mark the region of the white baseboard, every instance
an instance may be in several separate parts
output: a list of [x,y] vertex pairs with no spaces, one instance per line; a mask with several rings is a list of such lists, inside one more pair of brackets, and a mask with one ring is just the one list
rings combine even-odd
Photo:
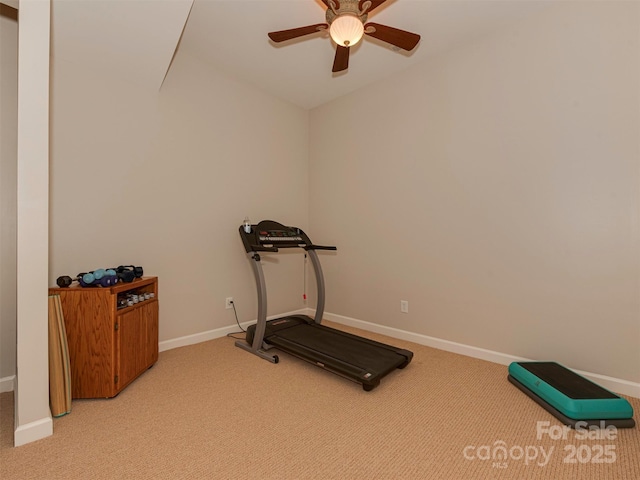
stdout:
[[[437,338],[371,323],[364,321],[325,312],[323,318],[337,323],[407,341],[455,353],[504,365],[508,365],[515,361],[531,361],[532,359],[524,358]],[[640,398],[640,383],[579,370],[573,371],[614,392],[625,395]],[[315,311],[307,308],[307,315],[313,316]]]
[[[231,333],[238,333],[238,325],[233,325],[220,328],[199,333],[159,342],[159,350],[160,352],[176,348],[195,344],[223,337]],[[308,309],[301,309],[295,311],[274,315],[267,317],[267,320],[295,314],[306,314]],[[256,323],[256,319],[252,321],[244,322],[240,324],[244,330],[250,325]]]
[[14,390],[14,385],[15,375],[12,376],[0,378],[0,393],[9,392],[15,391]]
[[[216,339],[238,331],[238,325],[232,325],[234,326],[224,327],[195,334],[190,335],[168,340],[162,341],[159,344],[159,352],[167,351],[172,349],[191,345]],[[246,330],[247,326],[254,322],[246,322],[241,324],[242,328]]]
[[14,446],[17,447],[45,438],[53,434],[53,422],[50,416],[18,427],[14,432]]

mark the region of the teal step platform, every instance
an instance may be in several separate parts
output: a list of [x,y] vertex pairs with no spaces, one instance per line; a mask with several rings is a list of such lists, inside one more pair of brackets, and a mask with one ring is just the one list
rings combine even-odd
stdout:
[[555,362],[514,362],[509,365],[508,380],[549,412],[565,424],[574,427],[577,422],[589,425],[612,425],[618,428],[631,428],[635,426],[633,418],[633,408],[627,400],[611,392]]

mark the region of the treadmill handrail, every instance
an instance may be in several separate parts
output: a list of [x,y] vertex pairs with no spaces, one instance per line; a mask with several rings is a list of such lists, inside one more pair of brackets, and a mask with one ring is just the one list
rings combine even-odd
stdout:
[[259,251],[266,252],[278,252],[280,248],[302,248],[307,251],[312,250],[319,250],[336,251],[338,247],[334,246],[328,246],[300,244],[294,245],[281,245],[278,247],[272,246],[268,247],[263,245],[252,244],[250,247],[252,251],[259,252]]
[[311,244],[313,245],[307,245],[303,247],[306,250],[327,250],[336,251],[338,247],[334,246],[325,246],[317,245]]
[[256,245],[254,244],[250,246],[252,251],[274,252],[278,252],[278,248],[276,247],[267,247],[260,245]]

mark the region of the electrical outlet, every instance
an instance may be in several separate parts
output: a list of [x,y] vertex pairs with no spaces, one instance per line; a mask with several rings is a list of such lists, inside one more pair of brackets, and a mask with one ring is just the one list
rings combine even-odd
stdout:
[[234,303],[233,297],[227,297],[225,300],[225,307],[226,309],[230,309],[233,308],[233,301]]
[[401,300],[400,303],[400,309],[401,313],[408,313],[409,311],[409,302],[406,300]]

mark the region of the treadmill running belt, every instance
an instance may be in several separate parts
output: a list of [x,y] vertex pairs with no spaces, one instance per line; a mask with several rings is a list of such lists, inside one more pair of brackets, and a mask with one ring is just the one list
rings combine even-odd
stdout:
[[296,344],[307,350],[315,351],[344,363],[372,373],[387,373],[406,361],[405,357],[390,349],[384,348],[381,344],[369,343],[364,339],[317,324],[306,324],[278,331],[276,335],[265,338],[267,342],[277,346],[281,338],[290,346],[291,343]]

